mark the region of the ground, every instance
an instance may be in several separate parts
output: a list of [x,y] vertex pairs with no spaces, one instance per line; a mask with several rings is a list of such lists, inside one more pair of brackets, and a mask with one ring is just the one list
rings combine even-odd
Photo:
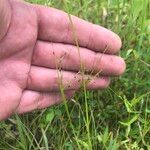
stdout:
[[99,91],[86,91],[84,88],[81,93],[77,93],[69,103],[56,106],[40,111],[20,116],[14,116],[8,120],[0,123],[0,149],[5,150],[13,149],[16,150],[34,150],[38,149],[45,150],[51,149],[60,150],[72,150],[76,149],[95,150],[125,150],[150,150],[150,53],[149,55],[150,47],[150,0],[93,0],[77,0],[73,1],[65,0],[29,0],[30,2],[42,4],[62,9],[89,21],[106,27],[119,34],[123,42],[123,46],[120,54],[125,60],[127,64],[127,69],[124,75],[118,78],[113,79],[111,86],[107,90]]

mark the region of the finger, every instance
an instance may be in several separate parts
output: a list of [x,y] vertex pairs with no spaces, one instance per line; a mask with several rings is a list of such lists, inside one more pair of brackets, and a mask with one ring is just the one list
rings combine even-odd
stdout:
[[[6,119],[12,115],[18,106],[19,105],[19,101],[22,93],[21,87],[20,89],[17,84],[11,81],[7,78],[7,80],[4,80],[6,79],[2,77],[2,79],[0,79],[0,84],[1,82],[0,87],[0,121]],[[1,76],[3,74],[2,72]],[[8,73],[7,76],[8,78]]]
[[[30,112],[34,110],[46,108],[51,106],[57,104],[61,103],[63,100],[62,95],[59,93],[42,93],[34,91],[27,90],[23,92],[23,94],[20,104],[17,109],[16,112],[17,113],[21,114],[22,113]],[[66,99],[70,99],[73,95],[74,91],[67,91],[63,94],[65,94]]]
[[65,90],[76,90],[78,89],[82,86],[83,82],[84,79],[87,84],[87,89],[102,89],[107,87],[109,83],[109,79],[108,77],[104,77],[96,78],[89,76],[84,76],[84,77],[81,75],[76,73],[65,71],[58,72],[57,70],[40,67],[32,66],[30,71],[27,85],[27,89],[38,91],[47,91],[45,92],[54,91],[60,91],[61,87],[62,88]]
[[38,15],[39,25],[39,32],[38,37],[40,40],[44,40],[54,42],[64,43],[71,44],[76,44],[76,39],[77,39],[80,46],[83,47],[97,51],[103,52],[106,51],[106,53],[114,53],[118,52],[121,46],[121,41],[119,37],[114,33],[113,32],[102,27],[88,22],[78,18],[74,16],[71,16],[71,21],[69,18],[68,14],[62,11],[52,8],[50,8],[42,6],[36,6],[37,11]]
[[85,70],[89,72],[101,72],[102,75],[117,76],[122,74],[125,70],[126,66],[124,60],[120,57],[112,55],[104,54],[100,53],[96,53],[88,49],[84,48],[80,48],[80,56],[78,50],[75,46],[74,46],[63,44],[53,43],[38,41],[35,47],[35,49],[33,55],[32,64],[45,67],[52,68],[54,69],[58,67],[63,69],[66,70],[72,71],[76,71],[78,72],[81,68],[81,61]]

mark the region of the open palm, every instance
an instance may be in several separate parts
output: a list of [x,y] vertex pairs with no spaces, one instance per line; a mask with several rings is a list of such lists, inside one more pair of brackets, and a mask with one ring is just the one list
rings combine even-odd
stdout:
[[[102,89],[107,87],[109,83],[109,76],[117,76],[123,73],[125,69],[125,64],[122,58],[112,55],[118,52],[121,46],[121,42],[118,36],[112,32],[102,27],[87,22],[76,17],[72,16],[72,21],[70,21],[68,15],[61,11],[55,9],[37,5],[32,5],[21,1],[11,0],[12,13],[11,22],[8,32],[0,42],[0,116],[0,120],[8,117],[14,113],[22,113],[47,107],[57,103],[61,102],[61,95],[59,91],[59,84],[57,67],[61,67],[62,80],[65,92],[67,98],[71,97],[74,91],[79,89],[83,77],[78,73],[81,65],[81,60],[86,70],[89,71],[93,70],[97,72],[101,71],[101,76],[93,79],[87,86],[88,89]],[[75,45],[75,35],[77,37],[80,48],[78,49]],[[80,49],[80,56],[78,52]],[[104,50],[106,54],[103,54]]]

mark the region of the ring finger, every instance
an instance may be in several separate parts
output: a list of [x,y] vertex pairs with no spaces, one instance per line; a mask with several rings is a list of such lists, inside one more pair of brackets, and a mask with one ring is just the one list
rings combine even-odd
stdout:
[[[30,71],[27,85],[27,89],[30,90],[38,91],[43,92],[58,91],[62,88],[65,90],[78,90],[83,83],[85,83],[87,87],[87,89],[102,89],[106,88],[109,84],[110,81],[108,77],[96,77],[85,75],[84,76],[78,73],[71,72],[67,71],[61,71],[61,72],[55,69],[50,69],[42,67],[32,66]],[[84,81],[86,82],[83,82]]]

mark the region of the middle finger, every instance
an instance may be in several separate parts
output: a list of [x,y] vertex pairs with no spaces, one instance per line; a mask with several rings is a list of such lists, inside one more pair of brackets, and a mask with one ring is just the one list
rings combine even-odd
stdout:
[[119,56],[97,53],[85,48],[77,48],[76,46],[63,44],[56,43],[52,43],[40,41],[38,41],[35,46],[35,47],[32,60],[32,64],[37,66],[46,67],[53,69],[57,69],[58,67],[64,70],[77,72],[82,69],[81,68],[81,63],[85,70],[85,71],[98,73],[96,72],[101,72],[102,75],[115,76],[121,75],[125,70],[125,64],[124,60],[120,57]]

